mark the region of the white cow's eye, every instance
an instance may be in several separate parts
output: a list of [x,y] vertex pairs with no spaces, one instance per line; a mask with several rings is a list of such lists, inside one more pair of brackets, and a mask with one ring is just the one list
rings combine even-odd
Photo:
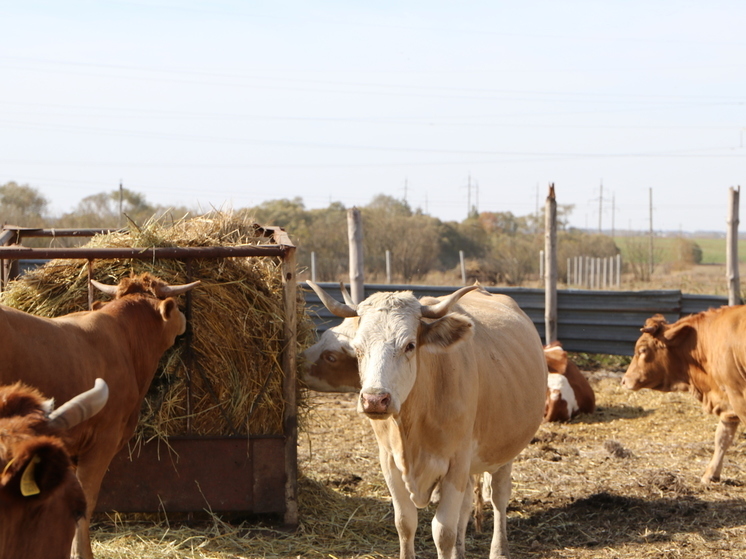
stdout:
[[405,347],[405,352],[408,353],[414,351],[415,347],[415,343],[413,342],[409,342]]

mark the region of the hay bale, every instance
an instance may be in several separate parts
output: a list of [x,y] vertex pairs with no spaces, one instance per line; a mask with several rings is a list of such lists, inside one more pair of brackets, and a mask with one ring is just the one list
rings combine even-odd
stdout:
[[[208,435],[262,435],[282,433],[283,404],[281,358],[284,312],[281,265],[277,258],[252,257],[248,258],[192,259],[190,278],[187,279],[185,262],[174,260],[147,261],[134,259],[96,260],[93,266],[93,279],[112,285],[132,273],[150,272],[172,285],[197,280],[203,283],[193,292],[191,326],[193,333],[190,357],[183,338],[164,355],[143,406],[137,435],[140,440],[183,434]],[[130,248],[235,246],[260,243],[252,222],[217,213],[165,225],[160,221],[152,221],[140,228],[93,237],[86,247]],[[0,297],[2,303],[33,314],[53,317],[87,309],[87,269],[86,260],[54,260],[14,280]],[[298,293],[298,354],[309,343],[313,334],[312,325],[305,312],[303,297]],[[188,379],[187,360],[193,363]],[[188,419],[192,430],[187,433]]]

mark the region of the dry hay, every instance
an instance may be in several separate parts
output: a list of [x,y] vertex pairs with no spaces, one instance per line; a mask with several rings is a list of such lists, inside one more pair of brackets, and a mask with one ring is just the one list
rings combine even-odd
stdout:
[[[518,457],[513,469],[513,492],[508,513],[508,536],[513,559],[723,558],[746,557],[746,438],[740,433],[726,456],[722,482],[703,488],[699,480],[711,456],[716,419],[702,413],[697,402],[687,394],[665,394],[644,390],[633,394],[619,387],[620,372],[594,374],[590,379],[597,393],[598,412],[563,424],[543,424],[531,445]],[[399,557],[390,499],[378,464],[377,447],[369,425],[354,410],[355,395],[313,395],[309,396],[310,411],[299,449],[302,476],[299,489],[300,527],[292,534],[278,524],[226,523],[216,519],[189,527],[161,519],[157,522],[104,522],[97,525],[93,534],[95,555],[101,559],[118,557],[293,558]],[[488,557],[492,522],[492,512],[486,506],[484,531],[478,534],[469,527],[466,555]],[[433,513],[433,506],[421,511],[416,543],[418,557],[436,557],[429,526]]]
[[[112,285],[132,273],[150,272],[172,285],[200,279],[201,285],[192,292],[192,359],[187,351],[186,337],[182,337],[164,356],[143,406],[137,440],[181,434],[209,435],[282,434],[283,395],[280,360],[284,314],[281,266],[278,258],[252,257],[248,258],[192,259],[188,277],[185,262],[167,259],[152,261],[134,259],[98,260],[93,265],[93,279]],[[160,221],[152,221],[139,228],[93,237],[86,247],[196,247],[254,245],[267,241],[257,237],[252,222],[217,213],[167,225]],[[87,269],[86,260],[54,260],[12,282],[0,302],[34,314],[51,317],[87,309]],[[298,352],[306,346],[312,335],[311,325],[305,314],[303,298],[298,294]],[[187,369],[192,370],[191,379],[187,378]]]

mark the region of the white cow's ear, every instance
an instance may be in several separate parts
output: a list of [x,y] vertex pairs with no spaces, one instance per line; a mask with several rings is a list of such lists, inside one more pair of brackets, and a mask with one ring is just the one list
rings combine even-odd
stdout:
[[436,352],[451,349],[456,345],[471,338],[474,332],[474,323],[470,318],[459,314],[451,313],[442,318],[430,323],[421,323],[421,327],[419,337],[419,342],[421,346],[425,347],[430,351]]

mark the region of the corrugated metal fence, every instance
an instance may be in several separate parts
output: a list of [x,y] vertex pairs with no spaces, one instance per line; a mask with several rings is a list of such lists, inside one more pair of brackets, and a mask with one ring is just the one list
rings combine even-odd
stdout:
[[[568,290],[558,290],[558,338],[567,351],[623,355],[632,355],[635,342],[646,319],[657,313],[663,314],[670,323],[684,316],[728,304],[727,296],[718,296],[685,294],[677,290],[621,291]],[[533,321],[540,335],[544,340],[544,289],[489,287],[488,291],[511,296]],[[365,297],[377,291],[412,290],[417,297],[428,296],[436,297],[452,293],[459,287],[408,285],[369,284],[365,286]],[[319,332],[339,323],[342,320],[330,314],[311,289],[303,285],[306,304]],[[335,283],[319,283],[329,294],[342,301],[339,285]]]

